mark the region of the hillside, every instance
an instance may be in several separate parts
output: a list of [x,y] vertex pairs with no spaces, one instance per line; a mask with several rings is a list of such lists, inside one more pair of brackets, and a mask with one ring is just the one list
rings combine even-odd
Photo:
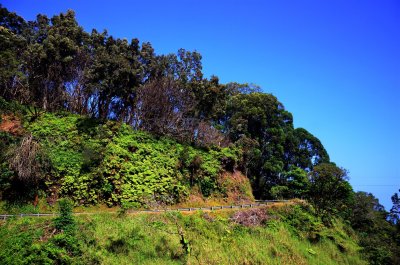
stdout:
[[165,137],[155,137],[145,132],[135,131],[125,124],[113,121],[102,122],[82,116],[65,113],[43,113],[32,121],[29,115],[22,115],[23,106],[21,112],[4,114],[0,125],[2,143],[9,146],[23,138],[22,135],[32,135],[41,149],[40,155],[41,163],[40,175],[36,180],[7,179],[8,169],[6,163],[3,163],[1,196],[7,200],[18,200],[33,201],[37,192],[44,191],[42,198],[52,205],[59,197],[69,197],[78,205],[88,205],[105,204],[111,207],[117,205],[127,208],[144,206],[156,203],[173,204],[197,200],[200,205],[205,199],[224,202],[247,201],[254,201],[249,180],[236,169],[241,150],[233,146],[221,148],[199,148],[186,144],[182,144]]
[[[0,128],[2,150],[12,150],[3,153],[1,180],[1,213],[57,212],[59,198],[67,198],[78,212],[105,212],[101,214],[78,216],[71,219],[76,224],[74,232],[59,228],[49,217],[10,219],[1,223],[0,261],[9,264],[24,264],[54,262],[69,264],[134,264],[356,264],[365,264],[368,257],[363,250],[362,237],[341,217],[325,217],[317,212],[313,206],[301,201],[255,209],[217,211],[213,212],[150,214],[126,214],[127,209],[181,206],[211,206],[217,204],[230,204],[255,201],[249,179],[238,170],[242,152],[237,146],[202,148],[182,143],[167,137],[157,137],[145,132],[133,130],[129,125],[115,121],[104,121],[64,112],[39,112],[35,115],[23,105],[2,101]],[[17,177],[9,165],[13,150],[27,139],[34,142],[38,147],[31,174],[36,174],[34,179]],[[372,260],[378,258],[383,265],[391,255],[385,246],[375,245],[377,241],[367,241],[368,251],[373,251]],[[184,249],[180,238],[183,234],[190,247],[190,252]]]
[[107,214],[76,217],[76,227],[62,232],[54,229],[53,221],[45,218],[19,219],[2,222],[0,229],[0,264],[44,264],[55,262],[59,264],[326,264],[368,264],[360,256],[356,235],[350,228],[339,221],[335,221],[331,227],[327,227],[316,217],[312,207],[300,202],[286,205],[276,205],[265,208],[238,210],[225,210],[221,212],[199,212],[191,214],[170,213],[164,214],[140,214],[119,216]]
[[[0,264],[114,264],[147,263],[232,264],[364,264],[400,264],[400,197],[396,192],[392,197],[393,207],[388,213],[373,194],[361,191],[355,192],[349,182],[349,171],[334,162],[319,139],[304,128],[295,128],[293,115],[276,96],[251,83],[221,82],[217,76],[204,77],[201,53],[182,49],[170,54],[157,54],[150,43],[117,38],[104,31],[86,31],[77,21],[73,10],[50,17],[40,14],[31,22],[0,6],[0,213],[60,212],[56,218],[19,219],[14,218],[0,223]],[[198,212],[189,215],[174,213],[129,215],[130,210],[159,208],[194,207],[238,204],[257,200],[290,200],[288,204],[263,209]],[[73,216],[72,211],[92,214],[87,216]]]

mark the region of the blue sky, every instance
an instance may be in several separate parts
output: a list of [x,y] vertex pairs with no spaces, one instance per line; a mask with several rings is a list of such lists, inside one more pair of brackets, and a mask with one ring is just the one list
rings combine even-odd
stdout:
[[38,12],[51,16],[70,9],[75,10],[78,22],[89,32],[93,27],[99,30],[107,29],[110,34],[117,37],[151,42],[158,54],[175,52],[180,48],[199,51],[203,56],[203,68],[206,75],[216,74],[224,84],[231,81],[254,83],[260,85],[264,91],[275,95],[294,116],[295,127],[304,127],[320,139],[329,153],[332,161],[349,170],[350,181],[354,189],[372,192],[388,210],[391,206],[390,196],[400,189],[400,4],[399,0],[363,1],[344,0],[310,1],[223,0],[135,1],[80,1],[28,0],[12,1],[2,1],[4,6],[29,20],[33,20]]

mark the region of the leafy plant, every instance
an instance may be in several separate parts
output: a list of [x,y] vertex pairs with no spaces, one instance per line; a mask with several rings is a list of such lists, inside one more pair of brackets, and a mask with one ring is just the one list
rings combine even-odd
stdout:
[[72,215],[72,211],[73,205],[71,201],[67,199],[62,199],[58,201],[59,212],[59,216],[54,219],[54,224],[55,228],[61,231],[72,232],[74,231],[76,224],[74,219]]

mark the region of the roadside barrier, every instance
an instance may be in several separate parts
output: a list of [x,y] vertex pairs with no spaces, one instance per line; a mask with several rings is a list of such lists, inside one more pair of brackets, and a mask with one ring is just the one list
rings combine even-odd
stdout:
[[[182,212],[186,212],[207,210],[214,211],[214,210],[231,209],[253,208],[275,203],[288,202],[288,200],[257,200],[253,203],[248,204],[230,205],[213,206],[199,207],[179,208],[173,209],[175,208],[156,209],[134,210],[128,210],[127,212],[128,214],[139,213],[151,213],[170,212],[177,211]],[[20,214],[0,214],[0,220],[5,220],[9,218],[20,217],[20,218],[25,217],[45,217],[52,216],[54,217],[60,215],[57,213],[22,213]],[[73,215],[87,215],[107,213],[115,214],[118,212],[114,211],[115,212],[74,212]]]

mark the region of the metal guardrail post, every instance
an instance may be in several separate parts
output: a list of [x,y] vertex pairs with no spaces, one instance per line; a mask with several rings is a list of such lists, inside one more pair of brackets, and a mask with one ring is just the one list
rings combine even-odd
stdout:
[[[281,202],[287,202],[290,200],[256,200],[255,203],[235,205],[216,206],[206,207],[202,207],[198,208],[194,207],[184,208],[170,209],[166,209],[162,210],[158,209],[150,210],[152,209],[145,210],[141,210],[131,211],[136,213],[141,212],[145,213],[146,212],[157,212],[178,211],[182,212],[183,211],[209,210],[213,211],[214,210],[230,208],[230,209],[239,208],[246,208],[248,207],[253,208],[258,206],[267,205],[272,203]],[[51,216],[55,217],[59,214],[52,212],[54,213],[43,213],[45,214],[37,213],[31,213],[26,214],[22,213],[13,215],[5,214],[0,214],[0,219],[6,220],[7,218],[14,217],[23,217],[30,216],[34,217],[47,216]],[[96,214],[94,213],[73,213],[74,215],[91,214]],[[114,213],[116,212],[112,212],[110,213]],[[97,212],[100,213],[102,212]]]

